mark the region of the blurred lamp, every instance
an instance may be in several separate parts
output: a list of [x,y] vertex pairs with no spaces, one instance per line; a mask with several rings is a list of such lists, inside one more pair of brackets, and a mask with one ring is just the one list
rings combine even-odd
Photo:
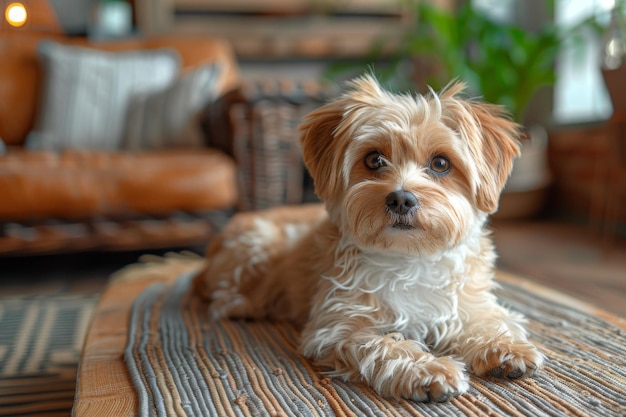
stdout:
[[90,29],[90,35],[94,37],[106,38],[111,37],[123,37],[132,34],[132,8],[129,2],[125,0],[101,0],[96,2]]
[[15,2],[8,5],[5,10],[4,16],[9,25],[16,27],[23,27],[27,20],[28,14],[25,5],[19,2]]

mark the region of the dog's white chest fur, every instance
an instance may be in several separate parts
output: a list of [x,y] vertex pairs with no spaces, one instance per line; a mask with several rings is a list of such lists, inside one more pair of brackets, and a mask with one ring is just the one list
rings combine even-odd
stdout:
[[[327,277],[349,300],[342,304],[347,315],[361,315],[370,313],[383,319],[376,325],[384,332],[400,332],[415,340],[425,340],[429,334],[438,329],[452,325],[458,318],[458,290],[463,284],[467,254],[470,250],[465,244],[444,254],[428,257],[397,255],[386,253],[364,253],[358,250],[347,250],[339,261],[342,271],[339,277]],[[361,305],[358,300],[367,293],[368,305]]]

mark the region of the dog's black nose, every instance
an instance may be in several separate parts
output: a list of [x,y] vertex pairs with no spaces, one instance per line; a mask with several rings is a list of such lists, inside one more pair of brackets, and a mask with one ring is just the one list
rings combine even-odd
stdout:
[[399,190],[390,193],[387,195],[386,200],[387,206],[390,211],[397,214],[407,214],[410,210],[418,205],[418,201],[414,194],[410,192],[403,190]]

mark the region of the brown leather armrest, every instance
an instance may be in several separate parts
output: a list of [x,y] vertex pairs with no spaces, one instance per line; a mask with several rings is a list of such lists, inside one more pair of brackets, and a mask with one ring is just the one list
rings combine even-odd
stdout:
[[62,153],[46,152],[12,151],[0,158],[0,220],[24,220],[55,217],[65,219],[76,219],[98,216],[116,216],[132,214],[162,215],[178,211],[208,211],[234,208],[238,196],[235,164],[231,158],[216,149],[191,149],[144,152],[140,153],[120,152],[111,153],[82,151],[66,151]]

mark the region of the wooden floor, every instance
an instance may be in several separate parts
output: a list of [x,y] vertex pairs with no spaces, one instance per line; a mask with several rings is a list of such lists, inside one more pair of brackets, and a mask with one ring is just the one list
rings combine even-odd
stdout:
[[600,235],[587,227],[551,222],[501,222],[492,224],[493,234],[499,256],[498,264],[499,268],[524,276],[546,286],[551,287],[585,302],[598,306],[621,317],[626,317],[626,242],[624,238],[618,239],[608,248],[604,245]]
[[[603,251],[598,234],[586,228],[553,222],[496,222],[492,224],[493,234],[499,255],[498,266],[503,269],[521,275],[584,301],[600,307],[621,317],[626,317],[626,241],[618,241],[611,252]],[[0,258],[0,295],[11,295],[41,293],[53,294],[66,292],[97,293],[103,289],[110,274],[125,265],[136,261],[141,252],[111,254],[84,254],[30,258]],[[196,248],[197,253],[203,248]]]

